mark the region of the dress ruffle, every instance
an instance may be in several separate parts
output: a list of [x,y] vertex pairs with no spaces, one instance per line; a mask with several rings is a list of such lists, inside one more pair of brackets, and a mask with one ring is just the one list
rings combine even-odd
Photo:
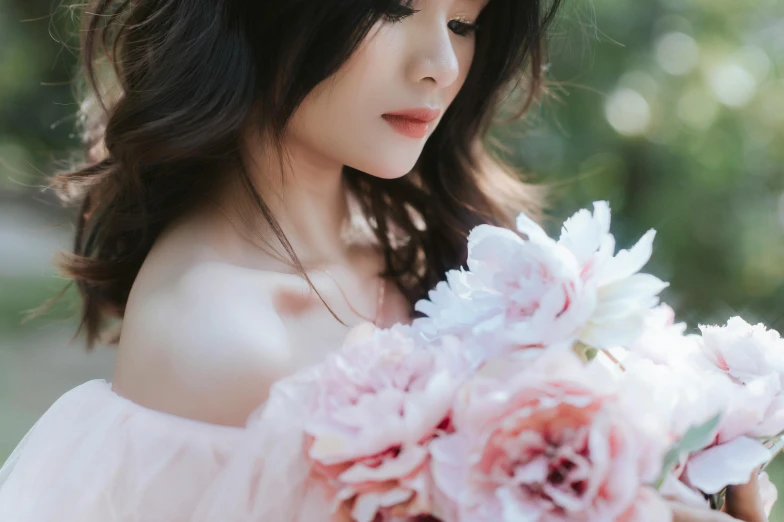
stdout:
[[7,522],[211,522],[329,520],[325,506],[307,486],[309,469],[303,457],[302,425],[305,409],[312,398],[310,373],[304,372],[274,385],[269,401],[257,409],[243,428],[222,426],[188,419],[146,408],[116,394],[105,380],[93,380],[73,389],[56,401],[27,434],[0,471],[0,521]]

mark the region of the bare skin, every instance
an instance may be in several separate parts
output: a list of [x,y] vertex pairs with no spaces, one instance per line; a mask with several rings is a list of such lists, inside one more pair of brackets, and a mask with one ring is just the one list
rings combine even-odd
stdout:
[[[156,245],[138,278],[130,299],[118,352],[113,387],[119,393],[146,407],[211,423],[242,426],[251,412],[266,399],[270,386],[279,379],[321,359],[340,345],[351,327],[364,321],[350,310],[333,281],[322,273],[315,271],[309,274],[325,300],[347,325],[339,324],[299,275],[249,267],[244,256],[257,247],[238,237],[231,237],[231,224],[195,219],[177,226]],[[375,314],[378,283],[376,276],[383,260],[371,249],[352,249],[343,264],[324,264],[334,274],[358,311],[369,318]],[[381,325],[408,321],[409,305],[392,285],[387,286]],[[232,252],[236,260],[220,256],[227,251]]]
[[748,483],[729,487],[727,493],[724,506],[721,512],[689,507],[676,502],[670,502],[673,512],[673,522],[730,522],[734,521],[757,522],[767,522],[768,519],[759,493],[758,472],[755,471]]

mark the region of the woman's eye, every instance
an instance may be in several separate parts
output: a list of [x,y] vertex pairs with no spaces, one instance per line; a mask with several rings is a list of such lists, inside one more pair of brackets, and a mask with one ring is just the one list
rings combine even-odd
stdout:
[[388,11],[383,14],[384,18],[388,21],[394,23],[401,21],[406,18],[420,11],[418,9],[414,9],[410,7],[412,2],[413,1],[409,0],[402,5],[398,4],[399,5],[394,6]]
[[[421,10],[409,7],[410,2],[406,3],[408,4],[395,6],[384,14],[384,17],[388,22],[397,23]],[[448,26],[454,33],[460,36],[467,36],[479,30],[480,26],[475,23],[470,23],[461,18],[449,20]]]
[[460,19],[454,19],[449,22],[450,28],[457,34],[461,36],[466,36],[479,30],[480,26],[475,23],[470,23],[464,20]]

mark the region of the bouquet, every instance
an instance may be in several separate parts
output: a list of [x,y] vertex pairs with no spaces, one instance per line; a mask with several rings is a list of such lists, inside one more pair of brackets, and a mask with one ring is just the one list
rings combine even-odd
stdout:
[[[482,224],[469,235],[467,268],[452,271],[415,308],[425,316],[408,325],[373,331],[350,342],[318,368],[302,424],[303,446],[298,458],[307,462],[309,497],[334,519],[368,522],[430,518],[445,521],[618,522],[665,521],[672,517],[662,495],[674,496],[688,503],[717,507],[726,486],[744,483],[780,449],[784,422],[784,342],[776,332],[735,317],[722,326],[701,326],[699,335],[689,334],[657,296],[668,285],[653,275],[640,272],[651,256],[655,231],[649,231],[631,249],[616,251],[607,202],[596,202],[592,211],[581,210],[564,223],[560,237],[554,240],[523,214],[517,218],[517,231]],[[764,474],[761,481],[769,509],[776,497],[776,490]]]

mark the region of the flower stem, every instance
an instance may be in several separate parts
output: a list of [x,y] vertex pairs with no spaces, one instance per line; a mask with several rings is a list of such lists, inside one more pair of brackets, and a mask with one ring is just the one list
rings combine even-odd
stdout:
[[625,371],[625,369],[622,363],[607,350],[602,350],[602,353],[607,357],[614,363],[623,371]]
[[784,448],[784,437],[780,437],[776,443],[771,447],[771,454],[770,458],[762,467],[760,471],[763,471],[775,458]]

